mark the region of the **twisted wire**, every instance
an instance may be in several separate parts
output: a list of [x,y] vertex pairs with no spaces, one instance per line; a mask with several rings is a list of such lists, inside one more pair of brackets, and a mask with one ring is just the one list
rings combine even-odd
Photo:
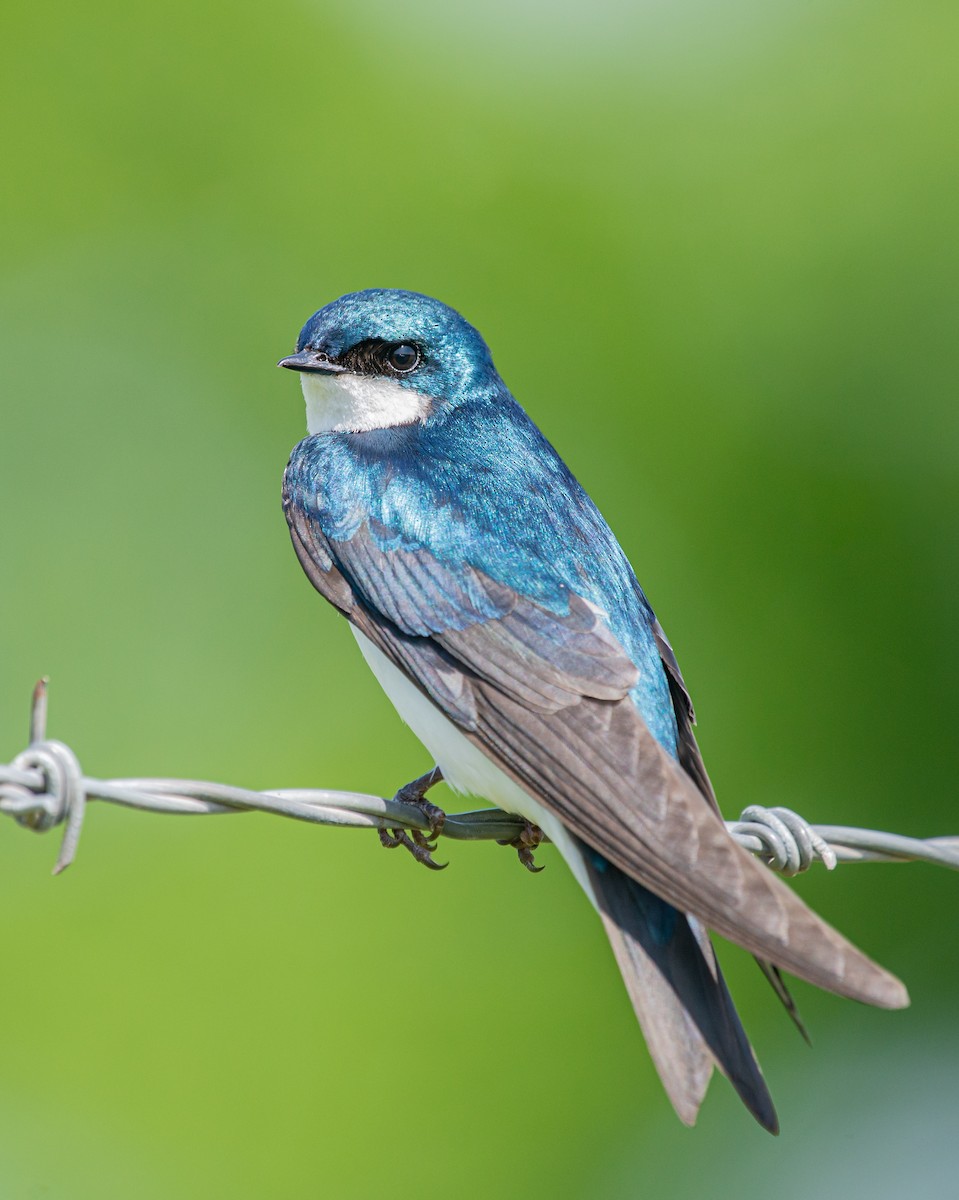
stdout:
[[[65,829],[53,874],[61,873],[75,858],[88,802],[98,800],[140,810],[180,815],[211,815],[255,810],[327,826],[431,831],[422,809],[399,800],[352,792],[321,789],[280,789],[259,792],[213,782],[160,778],[101,780],[85,776],[72,749],[61,741],[46,738],[47,680],[41,680],[34,690],[30,724],[31,744],[7,765],[0,764],[0,811],[34,832],[46,832],[63,823]],[[959,871],[959,836],[918,839],[878,831],[835,825],[811,825],[789,808],[753,806],[746,807],[738,821],[725,823],[732,837],[771,868],[789,877],[807,870],[819,860],[831,871],[839,861],[922,861]],[[525,828],[523,819],[493,808],[447,815],[441,835],[455,840],[512,842]]]

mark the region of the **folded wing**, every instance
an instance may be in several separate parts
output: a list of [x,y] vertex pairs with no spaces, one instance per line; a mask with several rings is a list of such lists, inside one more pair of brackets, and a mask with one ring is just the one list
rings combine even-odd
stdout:
[[909,1002],[904,986],[809,909],[792,890],[730,838],[715,807],[682,766],[654,739],[630,694],[637,682],[637,669],[611,632],[601,610],[570,591],[567,612],[551,612],[464,562],[452,569],[421,548],[384,548],[364,524],[347,540],[328,539],[295,492],[286,490],[284,504],[297,554],[312,583],[427,694],[485,754],[586,843],[651,892],[757,955],[821,987],[881,1007],[898,1008]]

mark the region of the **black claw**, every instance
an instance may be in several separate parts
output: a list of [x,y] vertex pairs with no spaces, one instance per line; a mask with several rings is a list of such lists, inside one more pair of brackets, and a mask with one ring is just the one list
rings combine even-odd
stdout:
[[431,850],[425,846],[417,845],[415,843],[411,851],[416,861],[428,868],[435,871],[446,869],[450,863],[437,863],[432,857]]
[[419,831],[414,830],[409,832],[400,828],[394,828],[390,830],[382,829],[378,830],[381,845],[390,849],[401,846],[407,849],[417,862],[433,870],[441,870],[447,867],[448,863],[439,864],[433,860],[432,853],[436,848],[435,844],[429,843]]
[[398,790],[394,797],[397,801],[416,807],[421,811],[429,831],[414,829],[408,831],[400,828],[378,830],[381,843],[386,848],[404,847],[410,852],[416,861],[433,870],[444,870],[449,863],[438,864],[432,857],[437,848],[437,840],[442,831],[446,818],[445,811],[425,799],[425,794],[428,789],[443,779],[442,772],[438,766],[431,771]]
[[499,841],[498,844],[516,848],[519,860],[524,867],[532,873],[540,873],[546,866],[536,866],[533,851],[544,841],[545,836],[541,828],[524,819],[524,826],[521,832],[513,839],[506,841]]
[[[382,847],[391,849],[395,848],[402,843],[399,836],[393,836],[389,830],[382,828],[378,830],[378,834]],[[401,832],[399,831],[393,831],[394,834]]]
[[545,865],[536,865],[532,850],[521,847],[518,850],[518,857],[523,866],[532,873],[538,873],[545,869]]

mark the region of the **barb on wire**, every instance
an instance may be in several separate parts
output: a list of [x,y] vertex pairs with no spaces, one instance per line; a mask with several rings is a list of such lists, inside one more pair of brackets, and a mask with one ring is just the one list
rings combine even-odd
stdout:
[[[264,812],[321,825],[378,829],[432,830],[424,812],[413,804],[366,794],[323,789],[283,789],[260,792],[212,782],[159,778],[101,780],[85,776],[74,753],[64,742],[46,738],[47,680],[42,678],[33,691],[29,746],[7,765],[0,764],[0,811],[26,827],[42,833],[64,823],[64,834],[53,874],[61,873],[75,858],[88,801],[99,800],[152,812],[192,815],[207,815],[246,811]],[[831,825],[811,825],[787,808],[750,806],[738,821],[726,823],[732,837],[778,872],[790,876],[806,870],[818,859],[831,871],[838,862],[891,861],[924,861],[959,871],[959,836],[918,839],[878,831]],[[523,819],[494,808],[446,815],[441,836],[462,841],[491,840],[510,843],[525,830]]]

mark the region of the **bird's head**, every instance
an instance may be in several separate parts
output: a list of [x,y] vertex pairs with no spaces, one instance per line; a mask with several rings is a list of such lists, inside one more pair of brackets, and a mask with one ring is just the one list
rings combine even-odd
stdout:
[[501,385],[487,347],[480,334],[453,309],[424,295],[395,289],[370,289],[341,297],[313,314],[300,333],[295,353],[279,361],[279,366],[301,372],[309,433],[382,429],[427,421],[464,402],[489,396]]

